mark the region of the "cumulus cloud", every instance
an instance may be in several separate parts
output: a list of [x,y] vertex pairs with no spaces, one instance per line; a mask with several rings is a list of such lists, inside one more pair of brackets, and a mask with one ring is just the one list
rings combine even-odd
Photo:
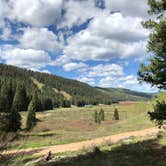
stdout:
[[95,6],[95,2],[92,0],[81,1],[69,0],[64,3],[64,7],[63,8],[65,12],[64,16],[63,16],[59,25],[58,24],[59,28],[65,27],[70,28],[75,25],[78,26],[87,21],[87,19],[90,19],[96,16],[100,13],[101,9],[100,9]]
[[33,25],[34,26],[48,26],[52,24],[55,24],[61,13],[62,6],[63,4],[63,0],[10,0],[9,3],[9,5],[11,8],[10,16],[8,16],[12,19],[14,19],[20,22],[22,22]]
[[[80,75],[78,80],[94,85],[109,87],[117,87],[128,88],[138,90],[142,90],[141,87],[148,91],[152,90],[148,84],[139,85],[136,76],[136,75],[130,73],[135,73],[136,71],[126,74],[123,68],[124,66],[130,68],[129,60],[138,63],[137,60],[143,60],[148,56],[146,52],[146,45],[149,32],[142,27],[141,23],[147,16],[147,5],[145,0],[104,0],[90,0],[7,0],[0,0],[0,38],[4,43],[13,42],[14,46],[4,46],[5,44],[0,45],[0,60],[8,64],[14,65],[48,73],[47,65],[62,67],[64,72],[77,71]],[[123,61],[122,65],[119,64]]]
[[100,79],[99,84],[99,86],[104,87],[109,87],[120,88],[124,88],[138,91],[147,92],[151,91],[152,92],[156,92],[159,90],[155,87],[151,87],[151,85],[145,83],[141,84],[139,82],[137,79],[137,76],[133,75],[124,75],[120,77],[112,77],[110,76]]
[[68,45],[64,49],[64,54],[72,59],[83,60],[83,61],[90,60],[110,60],[114,57],[121,58],[127,58],[132,56],[136,57],[141,54],[145,54],[146,49],[145,48],[145,44],[148,33],[141,25],[142,18],[124,17],[121,13],[112,14],[105,12],[99,16],[93,19],[90,23],[87,29],[81,31],[68,39]]
[[11,47],[7,47],[0,50],[0,55],[2,59],[6,61],[7,64],[18,66],[30,69],[39,69],[46,66],[47,65],[51,62],[51,59],[49,55],[45,52],[41,50],[25,49],[15,48]]
[[19,36],[19,39],[20,43],[23,48],[29,48],[41,50],[41,49],[49,51],[55,51],[59,49],[61,44],[60,43],[58,40],[57,36],[51,31],[50,31],[46,28],[27,28],[23,29],[23,35]]
[[64,70],[67,71],[71,71],[76,70],[87,67],[88,66],[84,63],[78,62],[80,63],[71,62],[69,63],[65,63],[67,64],[63,65]]
[[141,17],[146,17],[147,15],[148,6],[147,5],[147,1],[145,0],[133,0],[135,1],[131,0],[107,0],[105,1],[106,3],[106,8],[112,11],[112,12],[114,11],[118,11],[125,15],[129,16],[138,17],[138,16]]
[[91,85],[95,85],[95,79],[93,78],[84,77],[81,77],[77,78],[77,80],[82,82],[87,83]]
[[88,72],[88,76],[91,77],[100,77],[111,76],[109,75],[114,76],[119,76],[123,75],[123,69],[120,65],[116,64],[108,64],[106,65],[100,64],[98,65],[93,67],[92,66]]
[[6,2],[5,0],[0,0],[0,27],[4,27],[5,25],[4,18],[8,15],[9,11],[9,7]]
[[79,81],[87,83],[93,86],[93,85],[103,87],[107,87],[107,88],[111,87],[118,88],[123,88],[140,91],[149,92],[149,91],[153,92],[157,92],[157,88],[153,87],[152,87],[148,84],[144,83],[142,84],[141,85],[137,79],[137,76],[133,74],[126,74],[124,71],[124,70],[123,66],[116,64],[98,64],[100,65],[93,66],[89,66],[87,70],[85,72],[81,73],[81,76],[76,79],[79,80]]

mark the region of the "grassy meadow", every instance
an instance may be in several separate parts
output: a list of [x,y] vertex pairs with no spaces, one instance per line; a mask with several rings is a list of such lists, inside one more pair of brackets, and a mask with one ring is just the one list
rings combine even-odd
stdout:
[[[152,127],[155,125],[149,120],[147,113],[148,109],[149,110],[151,103],[147,102],[123,102],[125,103],[116,104],[109,106],[95,106],[91,108],[80,108],[76,107],[68,108],[61,108],[44,112],[37,113],[38,122],[34,129],[31,132],[21,131],[17,140],[16,140],[9,146],[9,150],[18,149],[30,148],[55,145],[59,144],[63,144],[87,140],[99,137],[116,134],[129,131],[139,130]],[[101,124],[96,124],[94,121],[94,111],[96,110],[100,111],[101,107],[105,113],[105,121],[101,122]],[[113,120],[113,114],[116,107],[119,112],[120,120],[117,121]],[[25,127],[26,112],[21,112],[23,124],[22,129],[26,128]]]

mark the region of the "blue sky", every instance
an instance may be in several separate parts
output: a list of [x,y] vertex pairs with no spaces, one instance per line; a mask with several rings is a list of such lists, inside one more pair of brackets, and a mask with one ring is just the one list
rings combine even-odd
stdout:
[[148,7],[145,0],[73,0],[4,0],[0,0],[0,62],[25,68],[37,71],[50,73],[85,82],[93,86],[128,88],[134,90],[146,92],[154,92],[158,90],[145,83],[139,84],[137,77],[137,73],[140,63],[146,63],[150,55],[146,53],[146,48],[149,32],[141,26],[141,22],[148,18],[147,11]]

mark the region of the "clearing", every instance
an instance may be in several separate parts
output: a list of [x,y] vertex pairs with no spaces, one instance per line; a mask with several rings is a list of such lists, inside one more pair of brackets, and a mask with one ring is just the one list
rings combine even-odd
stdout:
[[[8,146],[8,150],[16,150],[30,148],[36,148],[46,146],[51,146],[65,144],[90,140],[101,137],[139,130],[150,128],[155,126],[149,119],[147,113],[149,106],[146,102],[138,102],[140,103],[124,104],[119,104],[108,106],[95,106],[91,108],[83,108],[85,107],[80,108],[76,107],[70,108],[61,108],[54,110],[43,112],[39,112],[36,114],[39,121],[35,127],[31,132],[22,131],[19,133],[19,137]],[[105,121],[102,121],[101,124],[96,124],[94,121],[94,110],[100,111],[101,107],[105,113]],[[114,108],[118,108],[119,113],[120,117],[120,121],[113,120]],[[25,128],[26,112],[22,112],[23,129]]]

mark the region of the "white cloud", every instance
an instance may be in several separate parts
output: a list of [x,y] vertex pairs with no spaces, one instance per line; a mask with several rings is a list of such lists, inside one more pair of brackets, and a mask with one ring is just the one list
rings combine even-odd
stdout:
[[141,85],[137,79],[137,76],[132,74],[127,74],[124,72],[124,68],[120,65],[116,64],[109,64],[103,65],[105,64],[98,64],[100,65],[93,66],[89,66],[86,71],[81,73],[80,77],[77,78],[79,81],[87,83],[93,86],[108,87],[120,88],[124,88],[138,91],[151,92],[157,92],[157,88],[153,87],[152,87],[148,84],[144,83],[142,84]]
[[[93,0],[13,0],[0,0],[0,26],[2,33],[0,37],[3,40],[13,39],[17,40],[21,43],[12,47],[3,46],[0,50],[0,60],[3,59],[8,64],[19,66],[43,72],[49,72],[46,67],[47,65],[56,66],[61,66],[66,71],[77,71],[81,74],[78,80],[94,85],[98,85],[108,87],[120,87],[138,90],[142,90],[142,89],[151,91],[151,88],[147,84],[139,85],[136,76],[131,74],[125,74],[121,65],[119,65],[117,61],[123,61],[126,66],[130,67],[127,60],[132,57],[133,63],[137,60],[143,60],[146,56],[146,43],[149,32],[141,26],[141,22],[147,17],[147,6],[145,0],[105,0],[106,4],[106,9],[103,10],[96,7]],[[74,26],[78,26],[87,21],[90,18],[91,20],[86,29],[82,30],[78,33],[73,33],[71,29]],[[101,64],[94,66],[84,63],[89,60],[96,61],[110,61],[114,58],[118,60],[111,64]],[[47,52],[55,52],[59,49],[63,49],[62,56],[60,53],[54,62]],[[47,28],[50,24],[59,28],[64,28],[64,31],[58,31],[58,36]],[[21,29],[23,30],[23,34],[19,36],[11,31],[17,31]],[[29,28],[22,29],[20,22],[27,23]],[[10,22],[14,23],[17,27],[12,28],[9,26]],[[110,11],[120,11],[121,13],[110,14]],[[3,21],[6,17],[11,21]],[[65,11],[63,17],[61,14],[62,10]],[[65,43],[66,36],[70,36]],[[59,40],[66,44],[62,45]],[[41,69],[46,68],[46,70]]]
[[57,26],[62,27],[66,27],[70,28],[75,25],[77,25],[78,26],[87,21],[87,19],[89,19],[93,17],[98,15],[98,12],[99,14],[101,10],[95,7],[95,4],[93,0],[87,0],[81,1],[69,0],[64,3],[64,7],[65,13],[62,19],[60,24]]
[[110,76],[100,79],[99,84],[99,86],[104,87],[109,87],[120,88],[124,88],[138,91],[147,92],[157,92],[158,90],[157,88],[153,87],[151,87],[151,85],[145,83],[141,84],[140,84],[135,75],[124,75],[120,77],[114,77]]
[[123,69],[120,65],[116,64],[106,64],[108,65],[99,64],[99,65],[92,67],[90,67],[90,68],[87,75],[90,77],[100,77],[111,76],[109,75],[114,76],[119,76],[123,75]]
[[39,69],[46,66],[47,65],[51,62],[51,59],[47,53],[41,50],[25,49],[16,48],[8,47],[7,47],[0,50],[0,55],[2,59],[6,61],[7,64],[18,66],[31,69]]
[[2,36],[1,34],[0,38],[5,41],[6,40],[10,39],[12,35],[11,34],[11,27],[4,26],[6,27],[2,28]]
[[68,45],[64,49],[64,54],[72,59],[83,60],[83,61],[90,60],[109,60],[115,57],[118,58],[127,58],[132,56],[136,58],[138,56],[146,54],[146,50],[145,46],[146,40],[148,33],[141,25],[141,18],[125,17],[118,13],[111,15],[104,11],[101,15],[93,19],[90,23],[87,29],[83,30],[75,35],[74,35],[68,39]]
[[62,55],[58,57],[57,58],[54,62],[53,60],[52,65],[54,66],[62,66],[68,63],[71,63],[71,59],[67,56],[66,55]]
[[90,84],[91,85],[95,85],[95,79],[93,78],[83,77],[81,77],[77,79],[79,81]]
[[111,15],[109,13],[105,12],[104,14],[104,11],[101,15],[91,21],[89,28],[92,35],[97,34],[95,35],[101,36],[104,38],[114,39],[123,42],[131,42],[145,39],[148,35],[148,32],[142,27],[141,22],[143,21],[142,18],[138,17],[134,17],[134,18],[129,16],[125,16],[120,13],[116,13]]
[[112,11],[120,11],[122,14],[135,17],[146,17],[147,15],[148,6],[147,5],[147,0],[108,0],[104,1],[106,2],[106,8]]
[[34,26],[47,26],[53,24],[55,24],[61,13],[62,6],[63,4],[63,0],[10,0],[9,3],[9,4],[11,7],[10,17],[11,19],[15,19],[18,21],[30,24]]
[[5,25],[4,18],[8,15],[9,9],[9,8],[5,0],[0,0],[0,27],[4,27]]
[[40,70],[40,72],[47,73],[47,74],[51,74],[52,73],[48,70]]
[[88,66],[84,63],[78,62],[80,63],[71,62],[66,64],[63,66],[63,67],[65,71],[69,71],[76,70],[87,67]]
[[18,37],[20,38],[18,39],[20,42],[22,47],[25,48],[29,48],[43,50],[51,51],[55,51],[60,48],[60,42],[58,42],[57,36],[51,31],[50,31],[46,28],[25,28],[24,30],[23,28],[24,34]]

